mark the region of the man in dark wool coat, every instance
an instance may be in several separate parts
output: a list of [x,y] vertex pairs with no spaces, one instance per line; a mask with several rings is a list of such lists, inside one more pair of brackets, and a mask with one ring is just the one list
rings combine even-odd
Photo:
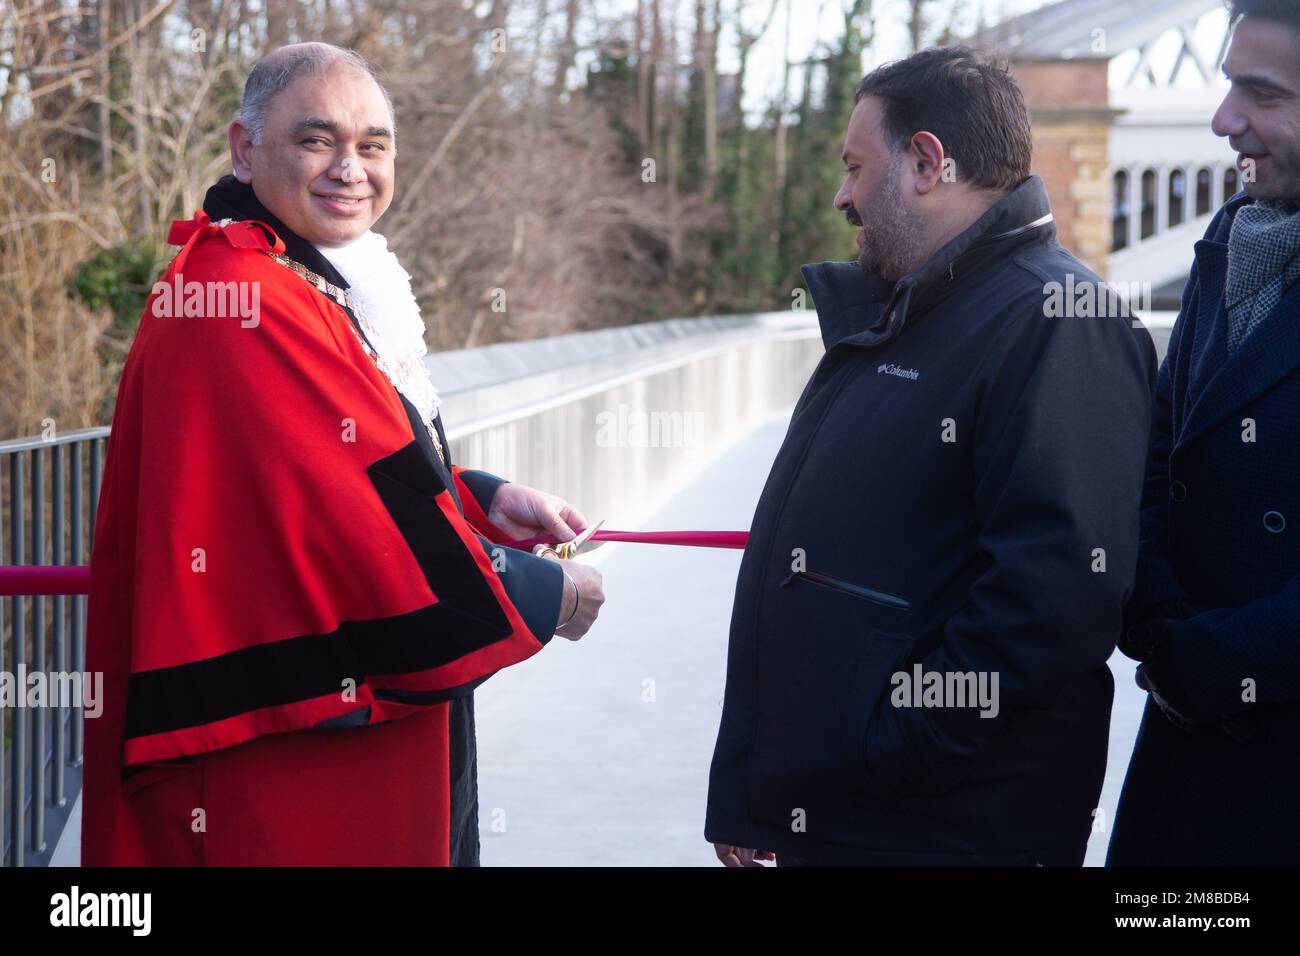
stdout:
[[932,49],[875,70],[860,83],[844,146],[846,177],[834,203],[858,229],[859,261],[805,266],[827,350],[797,405],[759,503],[740,570],[731,626],[726,693],[710,779],[705,835],[726,865],[794,864],[1080,865],[1084,857],[1105,770],[1113,683],[1108,667],[1135,569],[1140,501],[1156,360],[1149,334],[1110,296],[1098,310],[1100,280],[1058,243],[1044,182],[1030,173],[1031,133],[1022,95],[1008,71],[966,48]]
[[1142,514],[1138,571],[1120,649],[1141,663],[1136,680],[1150,693],[1119,805],[1108,865],[1211,865],[1300,864],[1300,558],[1300,172],[1300,4],[1295,0],[1236,0],[1230,6],[1237,23],[1224,69],[1232,85],[1213,119],[1213,130],[1236,150],[1244,189],[1220,210],[1199,243],[1158,385]]

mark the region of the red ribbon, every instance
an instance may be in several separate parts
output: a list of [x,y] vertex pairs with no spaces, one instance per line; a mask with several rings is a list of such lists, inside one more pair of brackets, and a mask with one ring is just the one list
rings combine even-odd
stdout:
[[88,566],[10,566],[0,568],[0,596],[88,594],[90,577]]
[[[602,530],[595,533],[589,541],[615,541],[712,548],[743,549],[747,545],[748,532],[732,531],[671,531],[647,532],[608,531]],[[558,541],[552,534],[516,541],[506,542],[509,546],[530,551],[538,544],[554,545]]]
[[[89,566],[0,566],[0,597],[19,596],[88,594],[90,579]],[[742,549],[747,545],[748,532],[728,531],[667,531],[651,532],[597,531],[590,541],[615,541],[712,548]],[[505,542],[510,547],[531,552],[537,544],[555,545],[557,541],[553,535],[542,535],[534,538]]]

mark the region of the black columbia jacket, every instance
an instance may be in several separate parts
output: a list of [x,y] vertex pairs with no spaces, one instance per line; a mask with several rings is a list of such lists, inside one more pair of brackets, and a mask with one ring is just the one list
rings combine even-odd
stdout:
[[1155,353],[1148,333],[1095,294],[1100,279],[1057,243],[1044,185],[1031,176],[919,268],[895,284],[864,275],[853,262],[810,265],[803,271],[817,307],[826,353],[801,396],[759,502],[739,575],[731,625],[726,695],[711,772],[705,835],[710,841],[784,853],[809,862],[879,864],[1077,864],[1082,861],[1104,775],[1113,684],[1108,666],[1134,575]]

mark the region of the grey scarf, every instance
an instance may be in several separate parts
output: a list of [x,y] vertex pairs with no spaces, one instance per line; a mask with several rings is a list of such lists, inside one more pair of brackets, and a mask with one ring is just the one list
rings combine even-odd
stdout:
[[1295,204],[1287,201],[1259,201],[1241,207],[1236,213],[1229,236],[1228,264],[1225,300],[1228,315],[1227,346],[1230,353],[1270,315],[1290,286],[1300,279],[1300,218]]

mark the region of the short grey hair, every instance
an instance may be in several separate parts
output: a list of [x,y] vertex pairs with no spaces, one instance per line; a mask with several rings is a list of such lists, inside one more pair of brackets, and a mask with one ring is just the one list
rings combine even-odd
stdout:
[[256,64],[246,80],[242,100],[234,118],[247,129],[253,144],[261,144],[267,115],[273,98],[302,75],[319,75],[339,66],[350,67],[369,76],[380,89],[389,111],[395,139],[395,114],[391,97],[373,66],[355,51],[322,43],[313,43],[291,53],[265,57]]

